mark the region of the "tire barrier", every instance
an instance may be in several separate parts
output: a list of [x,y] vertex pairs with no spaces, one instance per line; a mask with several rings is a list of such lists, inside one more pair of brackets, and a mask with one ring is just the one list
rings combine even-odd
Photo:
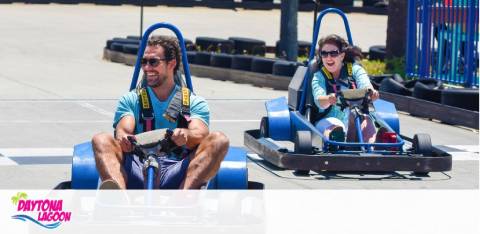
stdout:
[[257,57],[252,60],[251,72],[263,73],[272,74],[273,68],[273,64],[274,64],[276,60],[272,59],[265,58],[259,57]]
[[195,60],[195,64],[204,65],[209,66],[210,64],[211,52],[200,51],[196,53]]
[[116,42],[112,43],[110,46],[110,50],[112,50],[118,52],[123,52],[123,46],[124,44]]
[[446,89],[442,91],[441,98],[441,103],[445,105],[457,107],[469,110],[479,112],[479,89],[471,89],[465,88],[463,89]]
[[397,81],[392,78],[387,78],[382,80],[380,85],[379,90],[385,92],[402,95],[407,96],[411,96],[413,92],[408,89],[401,83]]
[[403,83],[404,81],[402,77],[398,74],[384,74],[380,75],[369,75],[372,85],[375,89],[379,90],[381,83],[383,80],[389,78],[394,80],[400,83]]
[[264,56],[266,52],[266,45],[265,41],[255,39],[240,37],[230,37],[227,39],[234,42],[234,53],[237,54],[244,54],[257,55]]
[[130,44],[139,45],[141,41],[133,39],[117,38],[112,38],[114,39],[107,40],[106,44],[106,48],[110,49],[111,50],[115,50],[112,48],[112,44],[114,43],[119,44]]
[[228,53],[232,53],[234,49],[234,42],[230,40],[220,39],[222,38],[204,37],[197,37],[195,43],[197,47],[198,50],[202,51],[215,52]]
[[437,87],[432,87],[428,85],[421,82],[416,82],[414,87],[412,96],[416,98],[417,98],[438,103],[441,103],[442,90]]
[[386,48],[385,46],[377,45],[375,46],[371,46],[369,49],[369,60],[378,60],[383,61],[385,60]]
[[255,58],[255,56],[245,55],[233,55],[231,67],[233,69],[248,71],[251,71],[252,63],[253,58]]
[[196,51],[187,51],[187,59],[189,64],[195,64],[195,60],[197,53]]
[[139,47],[139,45],[129,44],[125,44],[121,47],[123,47],[123,52],[127,54],[136,55],[137,55]]
[[232,63],[232,55],[228,54],[220,53],[222,54],[212,54],[210,57],[210,65],[214,67],[230,68]]
[[[302,56],[308,57],[309,55],[310,48],[311,44],[311,42],[305,41],[298,41],[298,56],[300,57],[304,57]],[[280,42],[279,39],[276,43],[275,48],[275,53],[276,57],[283,57],[287,56],[283,54],[282,53],[280,50],[280,45],[279,47]]]
[[299,64],[300,63],[290,61],[280,60],[276,60],[278,61],[274,62],[272,70],[272,74],[275,75],[284,76],[293,77],[297,68]]

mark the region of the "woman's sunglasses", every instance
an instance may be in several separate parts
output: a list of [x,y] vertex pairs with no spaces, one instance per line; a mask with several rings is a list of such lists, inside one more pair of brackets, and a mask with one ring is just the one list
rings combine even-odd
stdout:
[[338,57],[337,56],[341,53],[337,50],[334,50],[332,51],[321,51],[320,54],[322,58],[327,58],[329,54],[332,58]]
[[142,66],[146,66],[148,64],[153,67],[157,67],[160,63],[160,61],[164,61],[167,59],[165,58],[142,58],[141,60],[141,64]]

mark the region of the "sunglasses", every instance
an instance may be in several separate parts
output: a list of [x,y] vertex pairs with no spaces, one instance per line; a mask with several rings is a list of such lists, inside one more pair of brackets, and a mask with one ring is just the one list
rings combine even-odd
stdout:
[[146,66],[147,64],[153,67],[157,67],[160,63],[160,61],[165,61],[168,59],[164,58],[142,58],[141,60],[141,64],[142,66]]
[[320,54],[322,58],[327,58],[328,56],[329,54],[330,56],[330,57],[334,58],[338,56],[341,53],[337,50],[332,50],[334,51],[321,51]]

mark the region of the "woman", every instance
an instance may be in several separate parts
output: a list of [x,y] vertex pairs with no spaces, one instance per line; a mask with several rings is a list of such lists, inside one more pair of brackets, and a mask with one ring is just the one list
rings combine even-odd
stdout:
[[[319,64],[319,70],[314,75],[312,82],[312,91],[315,103],[324,117],[316,123],[316,128],[331,140],[340,141],[344,141],[346,131],[348,141],[357,141],[354,123],[352,116],[347,108],[343,111],[336,105],[337,101],[336,92],[341,90],[350,89],[361,89],[366,88],[371,89],[371,97],[372,101],[378,99],[379,93],[373,87],[366,72],[360,64],[356,63],[356,59],[361,58],[362,55],[360,50],[349,45],[344,39],[337,35],[330,35],[320,39],[317,53]],[[361,127],[363,135],[363,141],[371,143],[375,142],[376,129],[371,119],[366,115],[362,116]]]

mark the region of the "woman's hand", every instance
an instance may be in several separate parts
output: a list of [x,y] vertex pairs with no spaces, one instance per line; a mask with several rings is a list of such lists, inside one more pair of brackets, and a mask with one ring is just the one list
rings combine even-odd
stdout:
[[378,99],[379,97],[379,92],[377,90],[373,89],[371,89],[371,92],[370,97],[372,101],[374,101]]
[[328,95],[328,103],[331,105],[335,105],[337,101],[336,94],[332,93]]

